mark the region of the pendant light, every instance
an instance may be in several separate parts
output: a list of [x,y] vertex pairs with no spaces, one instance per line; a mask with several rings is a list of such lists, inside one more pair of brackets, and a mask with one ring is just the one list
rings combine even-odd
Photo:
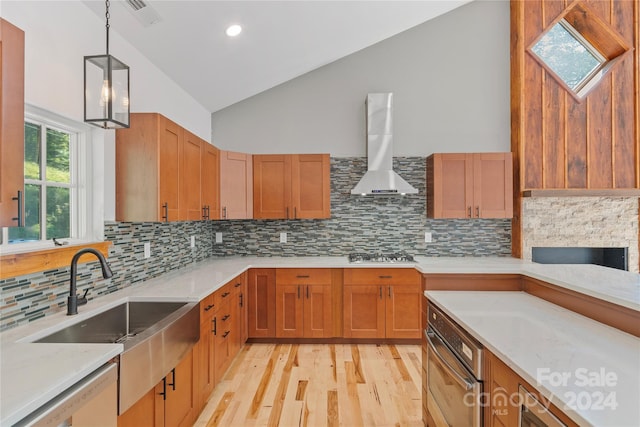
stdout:
[[109,54],[109,21],[110,17],[109,10],[110,1],[105,1],[106,9],[106,55],[84,56],[84,122],[106,129],[129,128],[130,109],[129,104],[129,67],[125,64]]

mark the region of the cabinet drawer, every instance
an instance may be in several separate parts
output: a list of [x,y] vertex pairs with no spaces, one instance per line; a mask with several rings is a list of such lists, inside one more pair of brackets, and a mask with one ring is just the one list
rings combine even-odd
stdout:
[[237,282],[231,281],[226,284],[221,288],[214,293],[215,302],[214,300],[215,307],[214,311],[217,311],[226,303],[232,299],[232,295],[234,295],[234,284]]
[[201,323],[208,321],[216,310],[215,309],[216,304],[215,297],[215,293],[212,293],[200,302],[200,319]]
[[307,269],[289,268],[276,269],[276,284],[331,284],[331,269],[325,268],[311,268]]
[[421,284],[420,274],[412,268],[359,268],[355,269],[344,269],[344,285],[363,285],[410,284]]

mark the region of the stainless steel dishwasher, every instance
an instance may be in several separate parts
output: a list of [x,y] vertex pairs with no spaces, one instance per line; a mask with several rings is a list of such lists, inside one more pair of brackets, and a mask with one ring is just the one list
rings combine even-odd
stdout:
[[75,427],[100,425],[106,427],[117,425],[117,395],[118,363],[107,363],[90,374],[22,420],[13,426],[68,426],[72,425]]

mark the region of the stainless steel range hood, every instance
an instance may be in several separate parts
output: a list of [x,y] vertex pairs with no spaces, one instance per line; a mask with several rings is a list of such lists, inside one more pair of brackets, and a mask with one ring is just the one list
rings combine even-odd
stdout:
[[368,170],[355,187],[351,190],[351,194],[366,195],[418,194],[418,190],[413,187],[392,169],[393,153],[393,146],[392,93],[374,93],[367,95],[366,106],[366,113]]

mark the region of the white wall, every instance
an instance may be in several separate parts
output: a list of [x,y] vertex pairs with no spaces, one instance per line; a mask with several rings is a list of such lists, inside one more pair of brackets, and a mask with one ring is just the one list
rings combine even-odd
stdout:
[[478,0],[368,48],[212,114],[212,139],[214,144],[225,149],[257,153],[297,153],[328,152],[333,156],[365,156],[364,100],[368,92],[394,92],[394,154],[400,156],[426,156],[434,152],[467,152],[510,151],[509,50],[509,2]]
[[[104,18],[100,18],[78,0],[66,1],[38,1],[2,0],[2,17],[25,31],[25,102],[79,122],[83,122],[83,56],[105,54],[105,27]],[[208,141],[211,136],[210,113],[150,62],[138,51],[116,33],[117,22],[111,22],[110,43],[110,53],[130,66],[131,112],[159,112]],[[97,128],[93,132],[93,144],[105,146],[96,148],[103,153],[104,163],[104,218],[111,221],[115,216],[115,158],[114,131],[104,131]]]

